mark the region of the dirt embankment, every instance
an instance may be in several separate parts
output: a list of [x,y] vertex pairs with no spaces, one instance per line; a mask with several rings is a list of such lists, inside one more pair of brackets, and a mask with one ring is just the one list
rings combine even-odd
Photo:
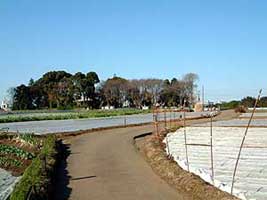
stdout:
[[171,159],[167,158],[167,156],[164,150],[166,148],[162,142],[166,134],[162,132],[159,138],[154,134],[141,139],[136,139],[136,145],[151,166],[155,173],[159,175],[163,179],[170,185],[180,192],[183,193],[187,193],[191,195],[193,200],[239,200],[231,195],[218,189],[202,180],[200,177],[186,171],[179,167],[176,162]]

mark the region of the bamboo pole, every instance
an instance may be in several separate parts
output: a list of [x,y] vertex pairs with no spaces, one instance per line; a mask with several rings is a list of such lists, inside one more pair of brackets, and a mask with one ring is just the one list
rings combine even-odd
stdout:
[[124,120],[124,125],[126,128],[127,122],[126,116],[125,115]]
[[[176,112],[175,109],[173,113],[174,123],[175,124],[176,116]],[[174,125],[174,126],[175,126],[175,125]]]
[[157,119],[158,121],[157,116],[157,107],[154,111],[154,131],[156,134],[157,135],[158,135],[157,130]]
[[164,123],[165,131],[167,128],[167,121],[166,112],[166,108],[164,108]]
[[153,120],[154,123],[155,117],[155,108],[153,106],[152,110],[152,114]]
[[233,194],[234,185],[236,173],[238,167],[239,161],[241,154],[242,149],[246,138],[247,133],[251,123],[256,110],[256,107],[260,99],[262,91],[262,88],[259,92],[259,93],[254,106],[253,111],[250,118],[244,134],[240,147],[238,155],[235,166],[233,175],[232,180],[231,194]]
[[194,143],[187,143],[187,146],[199,146],[206,147],[210,147],[210,145],[208,144]]
[[168,154],[167,153],[168,158],[170,158],[170,154],[171,156],[170,151],[168,139],[168,135],[166,135],[166,143]]
[[186,155],[186,159],[188,168],[188,173],[190,171],[189,166],[188,150],[187,146],[187,142],[186,127],[186,115],[184,110],[184,121],[183,119],[184,123],[184,135],[185,149],[186,153],[185,151]]
[[173,110],[169,109],[169,127],[171,130],[172,121],[171,123],[172,117],[172,111]]
[[159,133],[158,120],[158,110],[156,110],[156,132],[158,139],[159,137]]
[[214,167],[213,152],[213,117],[211,112],[210,114],[210,148],[211,162],[212,178],[213,186],[214,184]]
[[156,130],[156,125],[155,121],[156,123],[155,116],[155,108],[153,108],[152,113],[153,113],[152,116],[153,119],[153,123],[154,127],[153,125],[154,130],[154,134]]

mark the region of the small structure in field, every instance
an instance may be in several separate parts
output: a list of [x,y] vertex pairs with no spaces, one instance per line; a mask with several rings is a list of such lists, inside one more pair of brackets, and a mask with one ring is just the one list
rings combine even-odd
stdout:
[[142,110],[149,110],[149,107],[145,105],[143,107],[142,105]]
[[116,108],[113,106],[104,106],[100,108],[103,110],[114,110]]
[[204,104],[201,102],[197,102],[194,107],[194,111],[197,112],[202,112],[204,109]]

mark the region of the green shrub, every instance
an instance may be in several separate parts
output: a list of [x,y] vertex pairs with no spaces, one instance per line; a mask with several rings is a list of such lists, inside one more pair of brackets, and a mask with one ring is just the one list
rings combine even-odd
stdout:
[[246,113],[247,110],[246,107],[242,106],[238,106],[235,110],[236,113]]

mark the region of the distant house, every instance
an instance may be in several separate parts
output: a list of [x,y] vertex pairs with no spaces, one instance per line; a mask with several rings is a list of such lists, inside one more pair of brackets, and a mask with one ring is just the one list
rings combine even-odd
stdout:
[[126,99],[123,103],[123,107],[125,108],[130,107],[130,102],[127,100]]
[[116,108],[113,106],[104,106],[100,108],[103,110],[114,110]]
[[82,95],[80,98],[75,100],[78,105],[79,103],[79,105],[85,102],[89,102],[93,100],[89,98],[86,98]]
[[5,111],[9,111],[10,110],[10,106],[5,100],[3,101],[2,101],[1,105],[1,109]]
[[142,105],[142,110],[149,110],[149,107],[145,105],[143,107]]

